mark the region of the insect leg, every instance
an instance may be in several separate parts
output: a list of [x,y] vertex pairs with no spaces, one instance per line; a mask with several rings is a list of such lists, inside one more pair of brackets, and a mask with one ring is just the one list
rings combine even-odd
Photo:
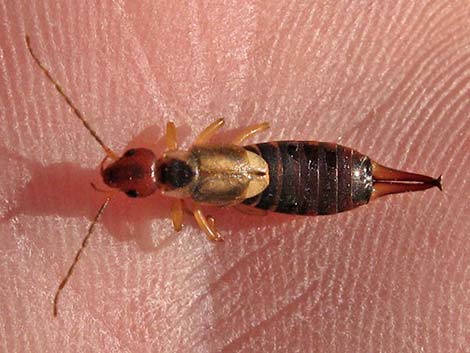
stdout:
[[221,118],[212,123],[208,126],[199,134],[194,143],[194,145],[198,145],[207,143],[213,136],[222,126],[224,124],[224,120],[225,119]]
[[68,271],[66,275],[61,282],[55,294],[53,302],[53,314],[55,318],[58,312],[57,307],[59,296],[62,290],[67,283],[72,274],[75,267],[83,251],[87,244],[96,224],[99,220],[104,211],[108,205],[111,199],[112,195],[109,195],[106,199],[100,208],[90,226],[87,234],[83,240],[80,248],[76,254],[73,262]]
[[166,128],[166,146],[169,151],[178,149],[177,148],[177,143],[176,128],[174,123],[170,121],[170,122],[167,123]]
[[173,202],[171,210],[171,216],[174,229],[174,230],[178,232],[182,230],[183,216],[183,209],[182,200],[180,199],[175,199]]
[[[207,222],[208,220],[209,226],[213,229],[215,229],[215,218],[212,216],[208,215],[207,217],[206,215]],[[222,242],[225,240],[222,237],[221,238],[219,233],[219,239],[215,241],[218,241]]]
[[195,219],[201,229],[203,230],[210,241],[217,242],[223,241],[223,237],[220,234],[216,229],[215,225],[215,221],[213,217],[209,216],[206,218],[201,210],[198,205],[195,205],[193,213]]
[[239,145],[247,139],[251,137],[255,134],[266,130],[270,127],[268,122],[264,122],[259,124],[248,127],[242,131],[242,132],[233,139],[232,143],[236,145]]

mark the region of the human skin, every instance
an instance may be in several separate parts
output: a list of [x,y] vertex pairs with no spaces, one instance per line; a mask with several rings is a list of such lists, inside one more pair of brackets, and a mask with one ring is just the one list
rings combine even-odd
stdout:
[[[470,346],[470,244],[470,172],[470,4],[466,1],[384,1],[342,2],[335,1],[195,2],[178,5],[163,1],[122,1],[70,2],[0,1],[0,138],[0,192],[0,352],[466,352]],[[104,153],[30,58],[23,37],[28,33],[35,51],[100,136],[118,154],[140,145],[161,153],[165,122],[172,120],[177,126],[182,147],[188,147],[201,129],[220,116],[227,122],[217,140],[225,141],[239,128],[264,121],[270,122],[271,129],[254,137],[251,142],[288,139],[331,141],[349,146],[388,166],[435,176],[442,174],[444,191],[435,190],[383,198],[351,212],[325,217],[249,216],[232,209],[206,209],[215,219],[226,242],[211,244],[187,214],[183,231],[175,233],[168,218],[170,202],[159,195],[139,200],[115,195],[59,301],[59,316],[52,317],[52,297],[77,251],[89,225],[105,196],[89,187],[91,181],[102,187],[98,167]]]

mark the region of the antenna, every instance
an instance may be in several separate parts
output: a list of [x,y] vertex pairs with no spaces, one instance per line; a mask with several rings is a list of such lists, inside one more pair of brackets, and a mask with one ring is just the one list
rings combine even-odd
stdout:
[[50,82],[54,85],[56,89],[59,93],[65,100],[67,104],[71,107],[74,113],[81,121],[85,127],[91,134],[100,145],[103,149],[107,156],[114,160],[118,160],[118,156],[108,147],[104,143],[88,123],[80,111],[75,106],[71,100],[64,92],[62,88],[58,83],[51,75],[35,54],[31,47],[30,43],[30,39],[28,35],[26,35],[25,38],[28,49],[32,57],[39,67],[44,73]]
[[87,244],[96,224],[99,220],[110,201],[113,195],[109,195],[106,199],[98,211],[94,219],[90,225],[87,234],[83,240],[80,248],[76,254],[74,260],[72,264],[69,268],[67,273],[60,284],[55,294],[53,304],[53,314],[56,318],[58,311],[57,306],[59,297],[62,290],[67,283],[83,251]]

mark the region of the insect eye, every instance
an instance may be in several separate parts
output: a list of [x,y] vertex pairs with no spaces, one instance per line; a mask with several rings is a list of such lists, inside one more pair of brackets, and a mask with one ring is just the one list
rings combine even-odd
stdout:
[[136,152],[136,150],[134,149],[129,149],[129,150],[125,152],[124,156],[126,157],[130,157],[134,155]]
[[132,189],[127,191],[126,190],[126,195],[132,198],[135,198],[139,196],[138,192],[136,190]]

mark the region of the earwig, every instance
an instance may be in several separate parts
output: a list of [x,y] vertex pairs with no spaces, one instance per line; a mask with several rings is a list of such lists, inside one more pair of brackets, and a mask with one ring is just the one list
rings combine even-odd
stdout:
[[[101,163],[100,170],[103,181],[110,189],[105,200],[91,224],[70,268],[58,287],[53,300],[53,314],[57,317],[57,304],[61,292],[67,283],[97,223],[114,194],[119,190],[132,198],[149,196],[160,190],[163,195],[174,198],[171,210],[171,217],[175,231],[182,230],[184,210],[191,212],[198,225],[212,242],[224,241],[216,228],[214,217],[204,215],[201,205],[247,207],[252,210],[267,211],[296,215],[329,215],[353,209],[385,195],[423,190],[433,187],[441,189],[441,176],[436,178],[389,168],[379,164],[368,157],[350,148],[333,143],[306,141],[287,141],[269,142],[243,146],[244,142],[252,136],[269,128],[268,122],[246,128],[230,142],[223,144],[211,144],[211,139],[224,124],[224,119],[218,119],[203,130],[188,151],[178,149],[175,124],[168,122],[166,128],[166,151],[159,159],[151,150],[144,148],[129,149],[120,157],[104,144],[61,87],[37,57],[31,47],[29,37],[25,36],[27,47],[33,59],[85,127],[105,152],[105,157]],[[111,163],[105,164],[109,158]]]

